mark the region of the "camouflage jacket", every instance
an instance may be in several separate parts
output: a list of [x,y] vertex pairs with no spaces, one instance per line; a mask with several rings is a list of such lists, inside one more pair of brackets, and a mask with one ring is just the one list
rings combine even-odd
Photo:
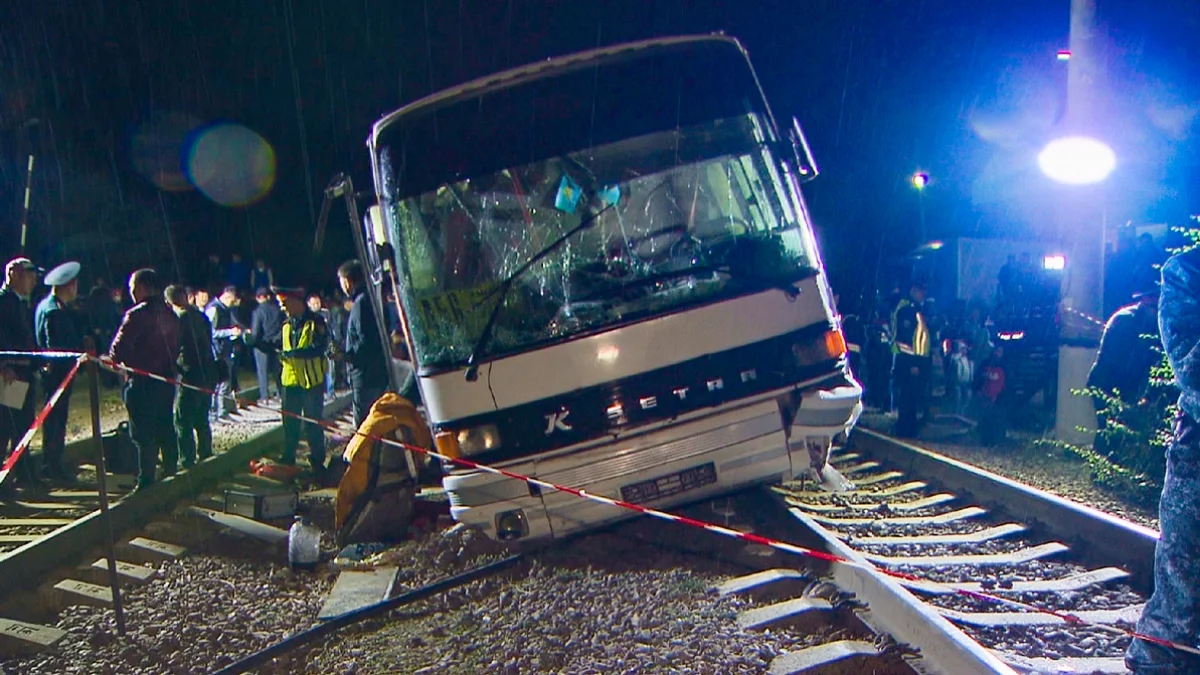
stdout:
[[1200,420],[1200,249],[1194,249],[1173,257],[1164,264],[1162,270],[1162,285],[1159,312],[1159,326],[1164,349],[1174,372],[1176,382],[1181,391],[1179,406],[1193,419]]

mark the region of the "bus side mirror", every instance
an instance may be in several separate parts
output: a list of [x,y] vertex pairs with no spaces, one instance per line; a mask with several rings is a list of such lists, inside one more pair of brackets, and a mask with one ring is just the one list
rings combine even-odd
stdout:
[[797,175],[800,183],[807,183],[819,176],[819,169],[797,118],[792,117],[792,126],[789,131],[789,137],[797,164]]

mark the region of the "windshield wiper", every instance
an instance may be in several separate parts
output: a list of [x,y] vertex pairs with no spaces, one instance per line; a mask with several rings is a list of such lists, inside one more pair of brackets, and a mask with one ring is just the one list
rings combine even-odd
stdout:
[[476,381],[478,377],[478,366],[484,348],[490,337],[500,310],[504,305],[507,294],[516,280],[535,264],[544,258],[576,234],[592,226],[603,213],[612,208],[614,204],[610,204],[586,217],[577,225],[546,246],[531,257],[500,283],[499,287],[487,294],[482,300],[481,304],[494,296],[499,296],[495,305],[488,318],[467,362],[465,377],[467,381]]

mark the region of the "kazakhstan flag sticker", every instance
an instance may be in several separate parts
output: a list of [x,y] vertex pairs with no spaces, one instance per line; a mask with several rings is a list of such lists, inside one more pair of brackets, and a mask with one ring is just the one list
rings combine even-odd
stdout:
[[560,182],[555,201],[555,208],[572,215],[576,210],[582,196],[582,187],[568,176],[564,174]]

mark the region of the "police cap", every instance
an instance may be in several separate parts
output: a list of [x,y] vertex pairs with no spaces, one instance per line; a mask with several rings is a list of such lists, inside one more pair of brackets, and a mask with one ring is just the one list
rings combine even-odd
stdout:
[[284,297],[290,297],[303,299],[305,295],[305,289],[302,287],[289,287],[273,286],[272,290],[277,296]]
[[49,286],[62,286],[68,284],[76,279],[81,269],[80,263],[74,261],[70,261],[62,264],[54,268],[44,276],[44,283]]

